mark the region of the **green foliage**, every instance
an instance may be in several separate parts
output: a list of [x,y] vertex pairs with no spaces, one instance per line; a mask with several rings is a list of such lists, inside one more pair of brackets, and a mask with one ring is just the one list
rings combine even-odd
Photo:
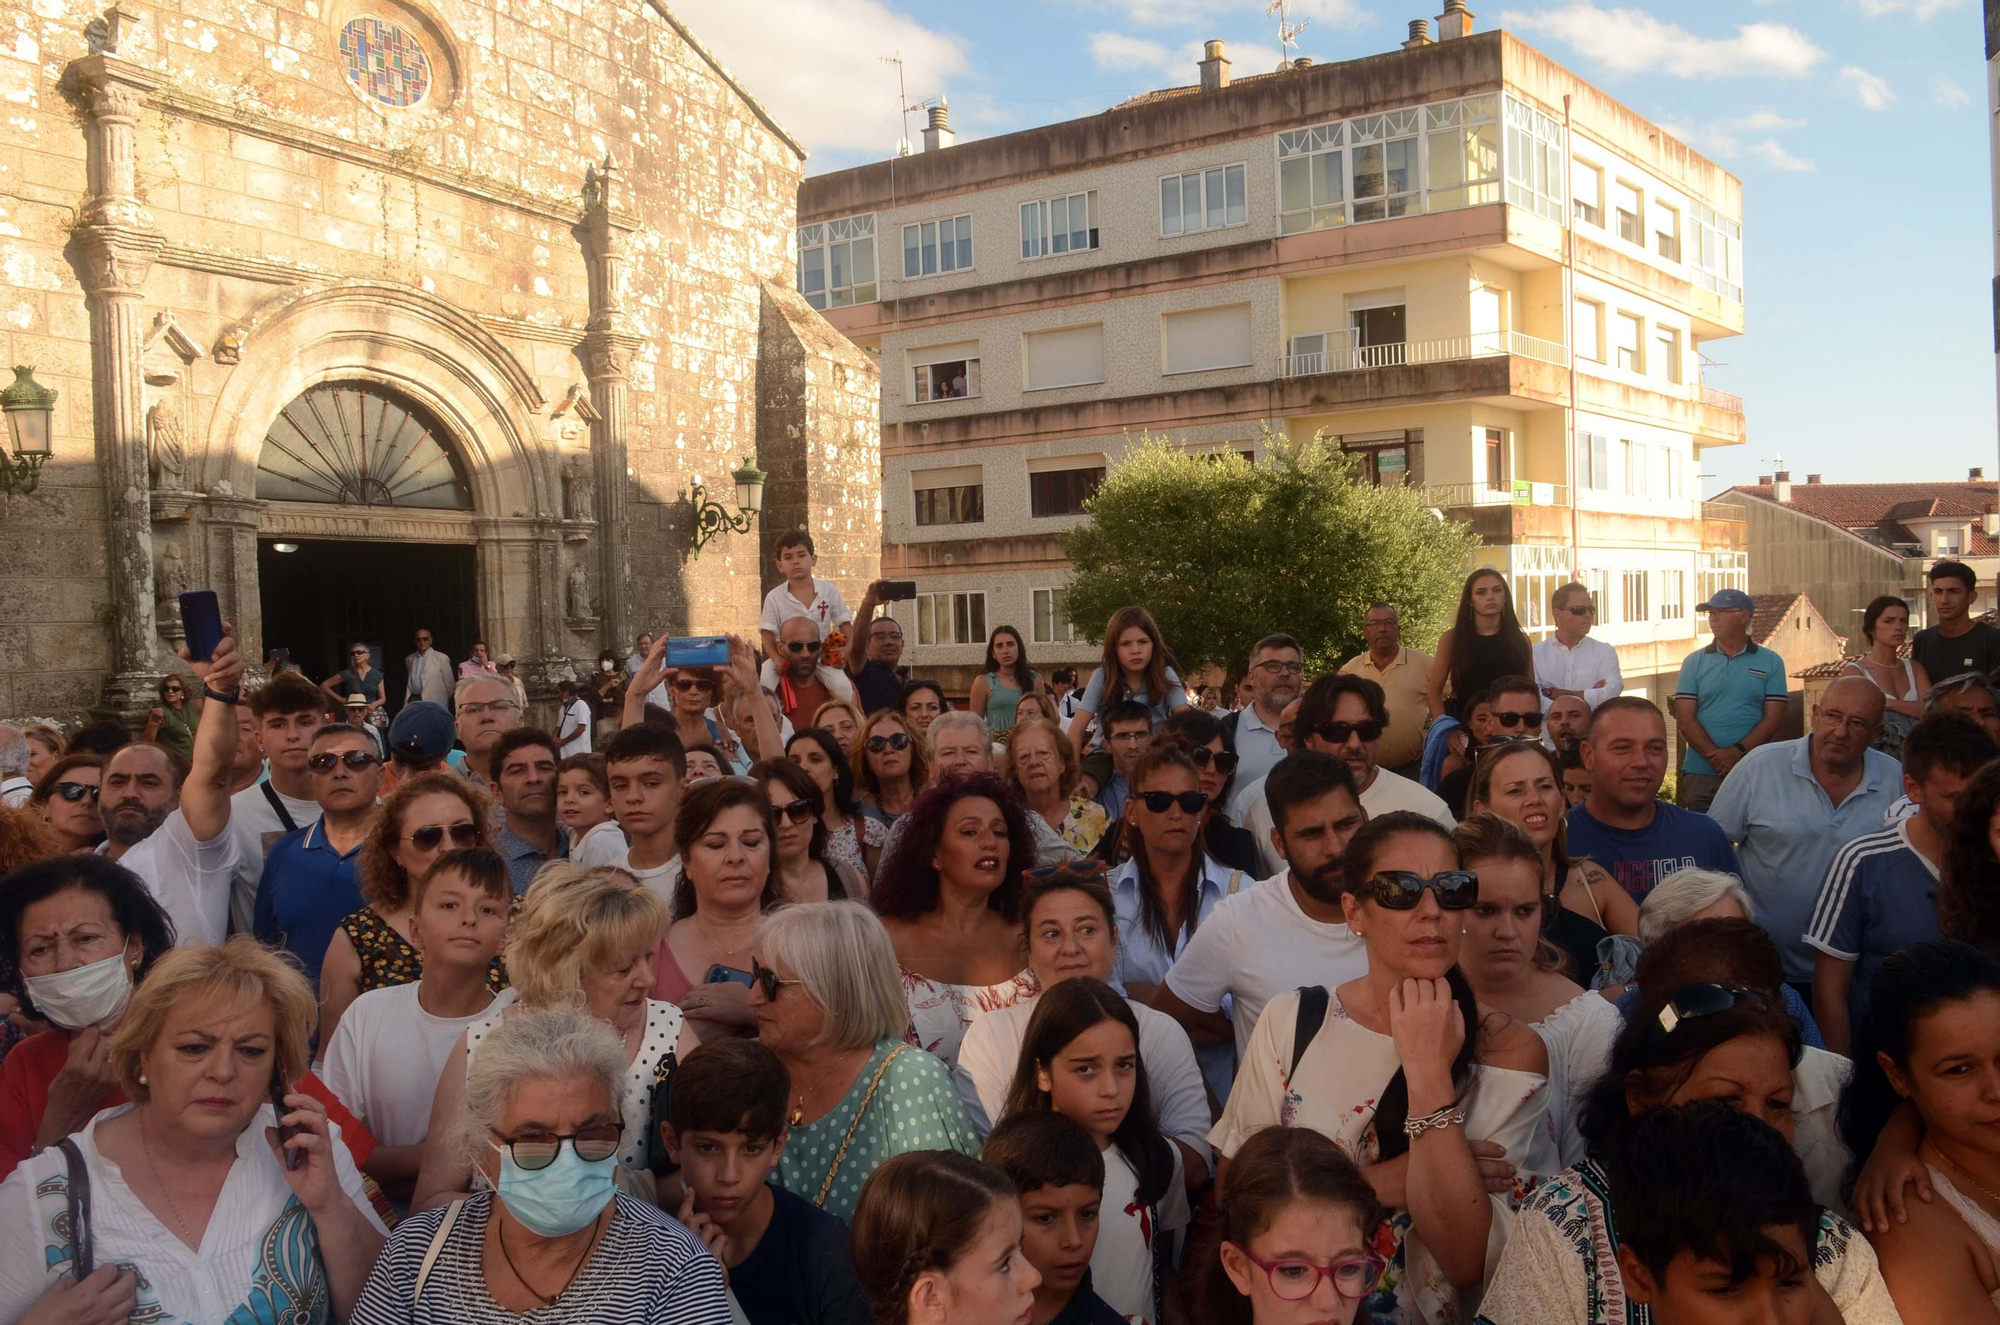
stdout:
[[1441,521],[1427,510],[1412,487],[1373,487],[1360,474],[1360,460],[1323,436],[1298,444],[1266,430],[1267,461],[1254,464],[1234,452],[1190,455],[1163,438],[1147,437],[1116,464],[1087,508],[1089,519],[1065,537],[1066,552],[1076,568],[1065,607],[1080,631],[1096,641],[1113,611],[1135,602],[1153,613],[1183,670],[1232,666],[1265,634],[1288,633],[1301,640],[1309,673],[1331,669],[1363,648],[1362,617],[1372,601],[1393,602],[1401,613],[1404,644],[1428,649],[1449,621],[1477,538],[1465,524]]

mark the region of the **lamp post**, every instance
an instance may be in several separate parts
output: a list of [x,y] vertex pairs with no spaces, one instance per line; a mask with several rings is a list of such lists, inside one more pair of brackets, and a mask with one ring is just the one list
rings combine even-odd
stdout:
[[723,504],[709,499],[705,486],[697,476],[690,489],[690,499],[694,507],[695,523],[692,552],[696,557],[706,543],[725,530],[737,533],[748,533],[761,509],[767,474],[747,460],[733,475],[738,513],[732,516]]
[[0,489],[10,494],[28,495],[37,489],[40,471],[52,452],[52,413],[59,393],[34,381],[33,368],[16,365],[14,384],[0,392],[0,409],[6,416],[12,452],[0,465]]

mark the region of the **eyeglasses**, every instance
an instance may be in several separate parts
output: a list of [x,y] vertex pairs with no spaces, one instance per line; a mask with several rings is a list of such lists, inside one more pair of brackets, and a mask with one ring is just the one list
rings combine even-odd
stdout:
[[1597,610],[1595,605],[1589,604],[1569,606],[1563,609],[1574,616],[1594,616]]
[[100,786],[71,781],[63,781],[55,784],[51,792],[66,802],[74,803],[82,800],[86,795],[94,802],[100,798]]
[[781,806],[774,806],[774,814],[779,820],[797,824],[805,824],[814,820],[816,816],[808,799],[800,798]]
[[1148,741],[1151,736],[1150,728],[1110,733],[1106,739],[1110,742],[1129,745],[1135,745]]
[[404,840],[424,851],[436,849],[448,833],[453,847],[462,848],[477,845],[478,835],[475,825],[469,822],[460,822],[448,826],[428,825],[418,828]]
[[350,656],[354,658],[367,658],[371,656],[369,652],[365,650],[353,650]]
[[786,646],[789,651],[795,654],[815,654],[820,652],[823,646],[821,641],[798,641],[788,641]]
[[1208,804],[1208,797],[1203,793],[1195,791],[1178,794],[1164,791],[1136,792],[1136,798],[1144,803],[1148,810],[1155,813],[1164,813],[1177,804],[1186,814],[1197,814]]
[[1257,664],[1255,669],[1274,676],[1283,674],[1302,675],[1303,669],[1303,661],[1289,661],[1274,659],[1267,659]]
[[1059,874],[1091,877],[1107,873],[1110,867],[1106,862],[1100,859],[1085,859],[1064,863],[1037,867],[1026,872],[1027,876],[1037,879],[1049,879]]
[[1760,998],[1756,991],[1710,983],[1690,985],[1673,994],[1648,1028],[1647,1043],[1656,1043],[1668,1037],[1684,1022],[1723,1013],[1743,1002]]
[[1502,728],[1507,729],[1521,726],[1531,731],[1539,728],[1542,724],[1544,716],[1540,711],[1521,713],[1491,711],[1489,715],[1492,721]]
[[461,716],[476,716],[489,712],[499,714],[517,708],[516,704],[511,698],[484,702],[460,702],[457,707],[457,713]]
[[177,684],[174,684],[163,687],[163,693],[171,695],[176,694],[185,694],[186,692],[183,686]]
[[1206,769],[1212,766],[1222,775],[1226,777],[1234,773],[1239,764],[1239,756],[1229,751],[1212,751],[1203,746],[1188,751],[1190,759],[1198,769]]
[[605,1123],[567,1134],[531,1133],[509,1139],[496,1131],[492,1134],[500,1143],[499,1148],[510,1153],[516,1166],[523,1171],[538,1171],[549,1167],[557,1158],[563,1142],[568,1141],[577,1157],[585,1162],[599,1163],[617,1154],[622,1136],[622,1123]]
[[1254,1265],[1265,1272],[1273,1294],[1281,1300],[1292,1302],[1303,1301],[1315,1292],[1322,1278],[1330,1280],[1337,1295],[1349,1302],[1365,1298],[1373,1291],[1384,1271],[1384,1262],[1375,1256],[1363,1256],[1323,1266],[1302,1260],[1263,1261],[1245,1249],[1244,1255]]
[[359,750],[349,750],[342,752],[321,752],[310,755],[307,761],[308,768],[315,773],[331,772],[337,764],[344,764],[348,769],[359,771],[381,763],[379,756],[373,753]]
[[751,985],[762,992],[766,1002],[774,1002],[783,986],[804,985],[803,980],[793,979],[781,979],[772,969],[762,966],[753,956],[751,966]]
[[907,734],[899,732],[888,736],[870,736],[866,743],[866,748],[872,753],[880,753],[887,749],[904,750],[911,744],[911,739]]
[[1374,901],[1385,909],[1406,911],[1418,908],[1425,890],[1434,891],[1439,908],[1446,910],[1466,910],[1473,906],[1477,899],[1478,877],[1474,872],[1462,870],[1442,871],[1428,879],[1412,871],[1391,870],[1379,872],[1369,879],[1368,884]]
[[1353,723],[1335,721],[1324,723],[1311,730],[1313,734],[1335,746],[1344,746],[1352,736],[1358,735],[1363,743],[1371,743],[1380,739],[1384,729],[1383,725],[1372,720]]

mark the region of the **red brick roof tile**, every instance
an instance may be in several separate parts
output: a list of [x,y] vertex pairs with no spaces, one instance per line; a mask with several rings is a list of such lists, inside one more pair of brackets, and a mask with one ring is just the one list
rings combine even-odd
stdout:
[[[1979,517],[2000,503],[2000,485],[1993,481],[1960,481],[1840,484],[1791,482],[1788,508],[1888,545],[1921,541],[1903,521],[1939,516],[1965,516],[1972,524],[1965,555],[1982,556],[2000,555],[2000,543],[1986,533]],[[1774,484],[1753,484],[1730,489],[1776,503]]]

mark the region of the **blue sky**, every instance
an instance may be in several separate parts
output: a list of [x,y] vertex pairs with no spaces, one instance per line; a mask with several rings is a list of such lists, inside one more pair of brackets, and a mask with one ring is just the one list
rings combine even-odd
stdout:
[[[1778,455],[1797,476],[1820,471],[1829,482],[1962,477],[1973,464],[1998,473],[1991,319],[1992,225],[1980,4],[1969,0],[1473,0],[1479,30],[1506,27],[1732,170],[1745,182],[1746,335],[1706,345],[1709,383],[1746,396],[1750,442],[1709,453],[1707,493],[1771,470]],[[1268,71],[1278,60],[1277,23],[1262,0],[935,0],[922,6],[881,0],[667,0],[811,151],[813,174],[887,156],[900,132],[895,69],[882,58],[900,52],[911,101],[944,93],[962,139],[1093,114],[1138,91],[1193,81],[1201,40],[1225,38],[1237,73]],[[1333,62],[1393,49],[1414,17],[1435,18],[1442,0],[1293,0],[1292,17],[1309,21],[1295,52]]]

